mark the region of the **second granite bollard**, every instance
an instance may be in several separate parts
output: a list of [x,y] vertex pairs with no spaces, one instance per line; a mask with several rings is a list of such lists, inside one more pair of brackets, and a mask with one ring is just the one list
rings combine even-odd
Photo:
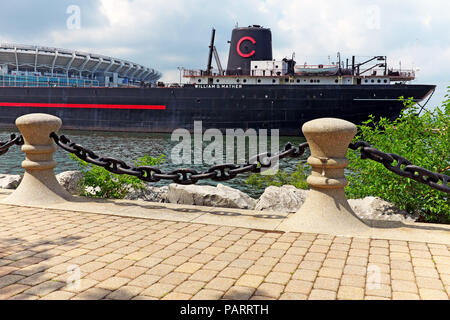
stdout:
[[49,114],[30,114],[20,117],[16,120],[16,124],[24,139],[24,144],[21,149],[26,155],[26,159],[22,162],[22,166],[25,170],[25,174],[19,186],[12,194],[2,201],[1,203],[17,205],[44,205],[72,200],[72,196],[65,190],[60,185],[57,181],[53,170],[56,166],[56,161],[53,160],[53,155],[56,149],[55,145],[49,136],[51,132],[57,132],[60,128],[62,123],[59,118],[50,115]]
[[302,129],[310,147],[311,155],[307,162],[312,166],[312,173],[307,180],[311,188],[306,200],[298,212],[292,215],[281,224],[279,229],[286,231],[302,231],[340,234],[366,232],[370,228],[362,222],[351,209],[345,196],[344,187],[348,184],[344,174],[344,169],[348,166],[349,162],[346,156],[347,149],[357,130],[356,126],[348,121],[332,118],[324,118],[311,121],[305,124]]

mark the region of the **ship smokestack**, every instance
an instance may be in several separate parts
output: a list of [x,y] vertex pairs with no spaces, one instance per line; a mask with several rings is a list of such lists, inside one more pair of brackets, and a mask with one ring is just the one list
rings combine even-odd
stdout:
[[243,28],[237,28],[233,29],[230,44],[230,48],[227,69],[227,75],[250,75],[250,69],[251,61],[272,60],[272,39],[271,30],[267,28],[264,28],[258,25],[255,25]]

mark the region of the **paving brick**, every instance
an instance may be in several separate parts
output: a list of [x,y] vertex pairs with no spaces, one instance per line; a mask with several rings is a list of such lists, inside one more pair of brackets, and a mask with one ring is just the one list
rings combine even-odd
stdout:
[[[282,300],[293,300],[297,301],[302,300],[307,300],[307,295],[296,293],[284,292],[279,299]],[[265,300],[267,299],[262,299]]]
[[30,286],[25,285],[16,283],[16,284],[9,285],[4,287],[0,288],[0,300],[4,300],[16,295],[17,295],[30,288]]
[[263,282],[257,289],[254,294],[256,296],[262,296],[277,299],[279,298],[284,289],[284,285],[277,284],[273,283],[269,283]]
[[313,287],[313,282],[301,280],[292,280],[286,285],[285,290],[285,292],[295,293],[304,294],[306,295],[310,293]]
[[190,274],[178,272],[174,272],[170,273],[161,279],[159,282],[165,284],[169,284],[177,286],[182,283],[187,279],[189,278]]
[[130,279],[116,276],[109,278],[97,284],[96,287],[97,287],[108,290],[113,291],[118,289],[126,284],[130,281]]
[[175,286],[170,284],[156,283],[151,286],[145,290],[141,292],[141,295],[154,297],[157,298],[162,298],[175,288]]
[[235,280],[228,278],[216,277],[208,283],[206,284],[205,288],[208,289],[212,289],[214,290],[226,292],[235,282]]
[[86,275],[86,278],[98,281],[103,281],[111,277],[118,273],[118,270],[116,270],[103,268]]
[[343,300],[362,300],[364,297],[364,290],[363,288],[347,286],[340,286],[337,294],[337,298]]
[[379,285],[367,286],[365,291],[366,299],[368,295],[369,296],[374,296],[386,298],[391,298],[392,296],[391,288],[389,285],[381,284]]
[[119,273],[115,275],[118,277],[122,277],[132,279],[134,279],[145,273],[148,269],[144,267],[141,267],[133,266],[119,272]]
[[417,277],[423,277],[434,278],[438,279],[439,278],[439,274],[438,273],[434,268],[424,267],[414,267],[414,272]]
[[332,291],[337,291],[337,290],[339,286],[339,279],[329,278],[321,277],[319,276],[315,281],[313,287],[316,289],[320,289]]
[[291,274],[289,273],[275,272],[270,272],[265,279],[265,282],[282,284],[283,285],[287,284],[291,277]]
[[174,289],[174,292],[188,294],[191,296],[195,295],[196,293],[204,287],[206,283],[201,281],[188,280],[183,282]]
[[449,297],[446,292],[442,291],[443,290],[424,289],[419,289],[419,292],[422,299],[427,300],[449,300]]
[[263,282],[264,278],[263,276],[253,275],[245,274],[242,276],[237,280],[235,285],[237,286],[241,286],[250,287],[256,288]]
[[71,298],[71,300],[99,300],[105,297],[109,294],[111,293],[111,291],[104,289],[96,287],[95,288],[91,288]]
[[325,290],[319,289],[313,289],[310,294],[308,298],[308,300],[335,300],[336,298],[336,292],[332,291]]
[[341,268],[336,268],[322,267],[319,271],[318,275],[320,276],[318,277],[323,277],[339,279],[341,278],[343,271],[343,269]]
[[271,266],[257,265],[253,265],[253,266],[249,268],[246,272],[248,274],[265,276],[268,275],[272,268]]
[[39,300],[68,300],[74,296],[75,296],[75,293],[64,291],[55,291],[51,293],[47,295],[46,295]]
[[221,271],[218,275],[218,276],[227,278],[236,279],[237,279],[242,276],[242,274],[247,270],[242,268],[227,267]]
[[192,298],[192,300],[218,300],[223,296],[223,292],[221,291],[214,290],[208,289],[203,289],[198,292]]
[[420,300],[420,298],[418,294],[406,292],[395,292],[395,290],[392,294],[392,299],[395,300]]
[[47,281],[32,287],[25,291],[24,292],[25,294],[29,294],[36,295],[42,297],[54,291],[58,290],[62,288],[67,284],[62,282],[56,281]]
[[239,286],[233,286],[224,294],[223,299],[230,300],[247,300],[252,296],[256,289],[252,288]]

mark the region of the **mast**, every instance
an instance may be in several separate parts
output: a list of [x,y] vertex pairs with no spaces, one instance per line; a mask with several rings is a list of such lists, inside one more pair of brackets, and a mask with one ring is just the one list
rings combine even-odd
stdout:
[[209,55],[208,59],[207,70],[206,70],[208,75],[211,75],[212,65],[212,60],[214,47],[215,35],[216,30],[213,27],[212,32],[211,43],[209,47]]

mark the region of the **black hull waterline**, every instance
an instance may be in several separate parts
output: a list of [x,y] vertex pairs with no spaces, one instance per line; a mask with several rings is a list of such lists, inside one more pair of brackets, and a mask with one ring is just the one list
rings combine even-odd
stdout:
[[[57,116],[63,120],[63,129],[114,131],[152,132],[169,133],[178,128],[193,130],[194,121],[202,121],[203,129],[213,128],[222,129],[279,129],[280,135],[301,135],[301,126],[306,122],[317,118],[332,117],[344,119],[357,124],[367,120],[369,116],[394,118],[398,116],[403,105],[398,99],[401,95],[406,98],[411,97],[420,102],[436,88],[432,85],[276,85],[240,86],[229,88],[204,85],[200,87],[187,85],[181,88],[26,88],[8,87],[0,88],[0,126],[5,127],[13,127],[16,119],[24,114],[35,113],[45,113]],[[139,106],[155,106],[155,108],[146,108],[140,109]]]

